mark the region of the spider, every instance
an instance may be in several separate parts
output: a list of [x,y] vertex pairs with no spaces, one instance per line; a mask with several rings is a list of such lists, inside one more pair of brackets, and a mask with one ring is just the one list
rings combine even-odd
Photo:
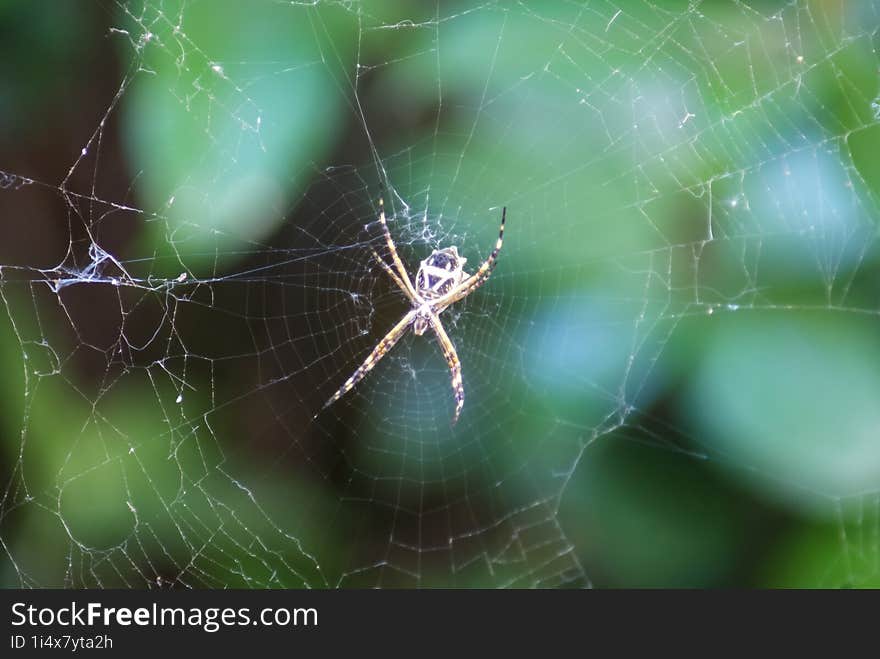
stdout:
[[328,407],[357,385],[394,346],[412,325],[415,335],[422,335],[430,326],[438,340],[451,374],[451,382],[456,405],[452,425],[458,421],[464,402],[464,392],[461,374],[461,366],[455,347],[446,332],[439,317],[450,305],[465,298],[488,279],[502,246],[507,207],[502,210],[499,234],[493,251],[472,276],[463,270],[467,259],[459,255],[457,247],[453,246],[440,250],[434,250],[429,257],[421,261],[413,284],[398,253],[386,222],[383,199],[379,198],[379,220],[393,265],[389,265],[376,251],[372,252],[374,258],[408,299],[412,307],[403,317],[378,343],[364,361],[325,404],[324,408]]

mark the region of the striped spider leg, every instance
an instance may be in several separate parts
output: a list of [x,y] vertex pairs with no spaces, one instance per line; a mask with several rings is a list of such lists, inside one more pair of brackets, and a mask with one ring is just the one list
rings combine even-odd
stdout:
[[502,216],[497,240],[494,248],[489,257],[485,260],[474,274],[466,277],[457,286],[434,302],[438,314],[454,303],[462,299],[474,291],[486,281],[494,268],[499,254],[502,248],[506,217],[506,206],[502,210]]
[[379,342],[360,366],[325,404],[325,408],[332,404],[359,383],[381,359],[399,340],[411,324],[415,334],[422,335],[428,327],[432,329],[440,345],[449,368],[456,406],[452,424],[457,423],[465,400],[461,374],[461,365],[454,345],[445,330],[439,317],[440,313],[478,288],[490,275],[502,246],[507,208],[503,209],[499,235],[494,250],[473,275],[464,272],[463,267],[467,260],[459,255],[455,246],[441,250],[434,250],[430,256],[421,262],[414,286],[400,258],[386,222],[383,200],[379,199],[380,212],[379,219],[394,268],[373,251],[373,256],[410,302],[412,308]]
[[[380,196],[379,203],[380,212],[379,220],[392,261],[400,276],[400,280],[394,280],[398,285],[403,284],[402,288],[411,302],[415,302],[419,297],[400,258],[393,240],[387,225],[384,209],[384,201]],[[390,271],[383,260],[379,259],[386,271]]]

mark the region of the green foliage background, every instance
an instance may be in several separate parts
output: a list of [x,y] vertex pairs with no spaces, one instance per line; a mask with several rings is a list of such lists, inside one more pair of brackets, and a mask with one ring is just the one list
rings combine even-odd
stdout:
[[[318,2],[301,4],[151,1],[126,3],[9,2],[0,9],[0,203],[0,290],[7,314],[0,317],[0,428],[5,489],[0,508],[0,574],[4,586],[246,587],[421,586],[880,586],[880,294],[877,241],[880,129],[877,3]],[[371,263],[369,225],[382,187],[395,213],[394,230],[410,265],[441,244],[467,245],[472,264],[491,246],[501,205],[509,208],[508,234],[499,270],[452,324],[468,387],[467,417],[449,429],[447,376],[430,343],[407,342],[359,393],[312,420],[327,397],[401,311],[400,301]]]

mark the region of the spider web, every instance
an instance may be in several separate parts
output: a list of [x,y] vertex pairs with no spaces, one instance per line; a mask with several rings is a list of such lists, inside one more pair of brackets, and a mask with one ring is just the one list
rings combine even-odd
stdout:
[[[677,469],[736,481],[740,499],[830,525],[833,538],[820,566],[805,567],[807,585],[875,584],[880,572],[880,445],[876,437],[878,281],[876,170],[869,145],[878,138],[878,11],[875,3],[534,3],[257,2],[248,5],[152,1],[5,10],[41,48],[39,56],[23,46],[3,54],[19,72],[5,93],[17,100],[0,130],[0,276],[5,486],[0,504],[3,582],[12,586],[126,587],[581,586],[607,582],[609,556],[622,548],[604,541],[602,466],[617,465],[616,477],[661,497]],[[408,307],[370,253],[384,245],[376,219],[380,194],[389,210],[389,227],[411,274],[432,249],[457,245],[473,271],[492,249],[502,205],[509,210],[504,249],[488,284],[442,314],[464,368],[465,406],[455,427],[448,370],[435,341],[409,333],[354,390],[326,410],[322,406]],[[607,458],[622,446],[636,457]]]

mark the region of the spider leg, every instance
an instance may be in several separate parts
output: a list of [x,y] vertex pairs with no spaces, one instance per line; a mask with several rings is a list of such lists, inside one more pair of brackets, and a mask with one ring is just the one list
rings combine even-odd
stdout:
[[370,354],[348,379],[324,405],[324,409],[331,405],[358,384],[393,347],[403,335],[416,316],[418,310],[414,309],[409,312],[379,341]]
[[455,425],[459,418],[464,402],[464,391],[461,374],[461,365],[454,345],[445,330],[439,318],[435,313],[430,316],[430,323],[438,339],[451,374],[451,383],[454,395],[456,405],[452,424]]
[[383,231],[387,246],[392,258],[393,263],[397,270],[401,280],[412,299],[417,297],[416,291],[401,260],[387,225],[384,209],[384,201],[380,196],[379,203],[380,210],[379,221]]
[[393,268],[384,261],[374,249],[372,253],[375,259],[392,279],[399,288],[400,288],[410,301],[415,302],[415,300],[411,295],[404,283],[395,272]]
[[494,248],[488,258],[483,262],[475,273],[464,280],[450,292],[435,301],[434,306],[438,313],[450,305],[464,298],[485,282],[491,273],[495,265],[503,244],[503,239],[506,217],[506,206],[502,211],[502,215],[498,237]]

